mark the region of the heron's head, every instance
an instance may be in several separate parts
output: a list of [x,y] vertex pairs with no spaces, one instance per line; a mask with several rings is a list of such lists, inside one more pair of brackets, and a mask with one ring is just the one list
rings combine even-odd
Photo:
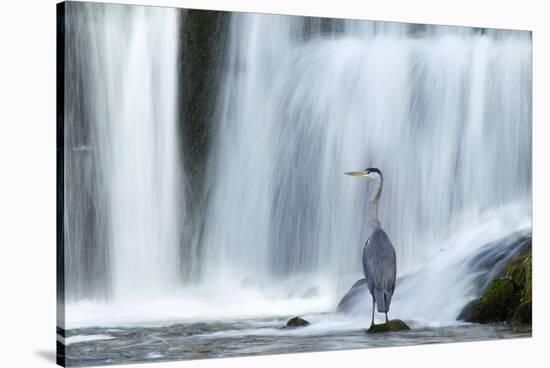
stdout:
[[377,168],[368,168],[363,171],[357,171],[345,172],[346,175],[361,177],[369,179],[382,180],[382,175],[381,171]]

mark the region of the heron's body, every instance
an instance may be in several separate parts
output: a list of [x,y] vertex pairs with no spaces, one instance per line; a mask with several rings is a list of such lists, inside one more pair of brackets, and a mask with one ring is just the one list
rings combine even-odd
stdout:
[[369,290],[376,304],[378,312],[383,313],[388,313],[395,287],[396,271],[396,256],[395,251],[387,235],[384,230],[378,227],[372,233],[366,243],[363,250],[363,269]]
[[396,273],[396,255],[395,250],[385,231],[381,227],[378,215],[378,205],[382,190],[383,182],[382,174],[379,169],[369,168],[362,172],[351,172],[346,174],[354,176],[361,176],[374,180],[374,188],[368,204],[367,230],[369,234],[368,239],[364,247],[362,260],[364,273],[366,282],[373,299],[372,324],[374,324],[374,309],[376,304],[378,312],[386,314],[386,321],[395,287]]

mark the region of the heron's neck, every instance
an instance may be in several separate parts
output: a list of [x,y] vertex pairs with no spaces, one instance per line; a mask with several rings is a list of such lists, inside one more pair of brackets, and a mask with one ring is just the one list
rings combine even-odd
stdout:
[[379,200],[382,192],[383,181],[380,177],[374,180],[374,186],[368,205],[368,220],[370,224],[374,225],[378,225],[380,224],[379,220],[378,209]]

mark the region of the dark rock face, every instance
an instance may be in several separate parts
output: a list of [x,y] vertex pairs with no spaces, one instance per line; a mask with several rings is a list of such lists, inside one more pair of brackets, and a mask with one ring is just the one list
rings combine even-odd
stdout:
[[[198,10],[181,10],[179,24],[180,30],[178,38],[179,45],[178,66],[178,125],[179,147],[186,179],[184,187],[185,206],[190,214],[188,221],[184,226],[189,228],[193,227],[201,229],[204,225],[201,219],[205,217],[202,213],[207,195],[205,180],[206,167],[217,128],[216,115],[219,95],[218,91],[223,81],[224,56],[227,42],[230,13],[220,11]],[[192,277],[188,270],[192,269],[190,264],[197,263],[192,257],[200,258],[202,247],[194,249],[182,247],[182,258],[189,264],[182,264],[181,269],[185,277]]]
[[201,188],[204,171],[209,149],[216,127],[215,118],[219,95],[218,90],[222,82],[223,74],[225,50],[227,42],[230,13],[218,11],[200,10],[182,10],[180,22],[178,69],[180,86],[178,99],[179,107],[180,131],[186,174],[191,176],[194,181],[190,183],[195,191]]
[[481,297],[471,302],[463,308],[458,318],[469,322],[486,323],[504,322],[518,324],[530,324],[532,320],[532,312],[531,308],[532,302],[532,253],[529,239],[529,247],[513,258],[506,266],[504,270],[498,278],[490,282],[483,292]]
[[387,323],[375,325],[371,326],[367,331],[367,333],[393,332],[397,331],[410,330],[410,328],[406,323],[401,320],[397,319],[395,319],[387,322]]
[[479,302],[479,299],[475,299],[470,302],[463,307],[460,313],[457,318],[457,320],[461,321],[465,321],[472,313],[474,309]]
[[307,321],[299,317],[294,317],[289,320],[286,325],[286,328],[291,328],[304,327],[310,325],[310,322]]

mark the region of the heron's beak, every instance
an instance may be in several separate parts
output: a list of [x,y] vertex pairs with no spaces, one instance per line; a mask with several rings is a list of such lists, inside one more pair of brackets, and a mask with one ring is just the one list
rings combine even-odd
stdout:
[[345,172],[344,174],[357,177],[368,177],[369,175],[370,174],[364,171],[352,171],[350,172]]

